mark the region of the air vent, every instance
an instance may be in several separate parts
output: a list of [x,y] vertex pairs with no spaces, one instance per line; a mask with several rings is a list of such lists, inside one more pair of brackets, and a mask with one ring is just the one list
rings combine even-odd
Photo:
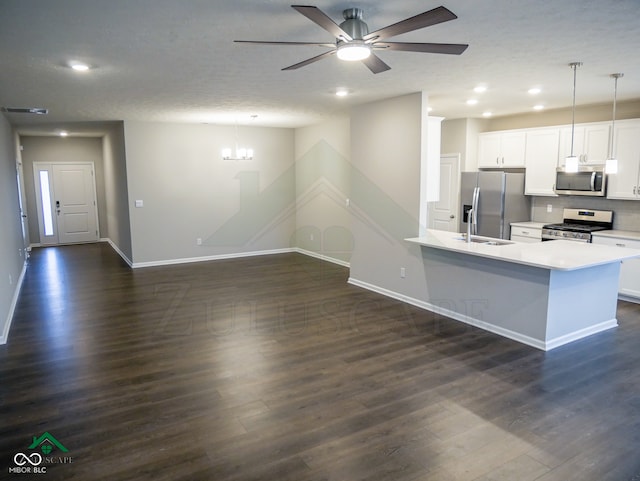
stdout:
[[32,114],[43,115],[48,114],[48,110],[44,108],[17,108],[3,107],[0,109],[2,112],[13,113],[19,113]]

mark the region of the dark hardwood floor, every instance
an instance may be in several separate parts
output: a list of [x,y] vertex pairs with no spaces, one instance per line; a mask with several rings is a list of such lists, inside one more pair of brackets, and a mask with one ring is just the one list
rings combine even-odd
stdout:
[[[0,347],[0,479],[139,480],[408,481],[455,480],[640,481],[640,305],[619,302],[619,327],[546,353],[346,284],[348,270],[297,253],[134,270],[130,270],[106,243],[33,250],[7,344]],[[68,449],[68,454],[54,446],[49,461],[71,456],[72,463],[48,463],[45,475],[12,474],[16,453],[32,454],[31,442],[47,431]]]

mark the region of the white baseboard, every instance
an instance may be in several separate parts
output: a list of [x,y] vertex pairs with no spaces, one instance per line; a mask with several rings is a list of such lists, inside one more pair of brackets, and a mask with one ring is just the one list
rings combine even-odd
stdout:
[[278,249],[259,251],[255,251],[235,253],[196,257],[163,260],[159,261],[139,262],[134,262],[131,266],[135,268],[154,267],[190,263],[199,262],[203,262],[215,260],[233,259],[238,258],[277,254],[296,252],[294,248],[284,248],[282,249]]
[[618,299],[629,302],[633,303],[640,304],[640,298],[619,293],[618,298]]
[[16,287],[14,293],[9,309],[2,334],[0,336],[0,345],[6,344],[8,337],[10,328],[19,296],[25,275],[27,267],[27,262],[25,261],[18,279],[16,283]]
[[584,329],[553,339],[545,341],[530,337],[478,319],[417,299],[362,281],[349,277],[348,283],[415,306],[485,330],[522,343],[545,351],[553,349],[577,340],[617,326],[618,324],[616,319],[609,320],[594,326]]
[[586,337],[618,326],[617,318],[616,320],[615,318],[596,325],[562,336],[546,341],[545,346],[546,346],[545,350],[550,350],[569,343]]
[[294,248],[294,251],[301,254],[319,259],[325,261],[329,262],[345,267],[350,268],[350,262],[338,259],[322,254],[316,252],[303,249],[299,248]]
[[119,248],[110,238],[102,238],[101,237],[100,242],[107,242],[112,248],[129,266],[129,267],[133,267],[133,263],[132,262]]

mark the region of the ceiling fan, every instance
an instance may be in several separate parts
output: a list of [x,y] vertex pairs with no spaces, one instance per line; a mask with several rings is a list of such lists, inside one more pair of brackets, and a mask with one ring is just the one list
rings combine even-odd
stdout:
[[335,54],[342,60],[361,61],[375,74],[391,69],[388,65],[377,56],[373,51],[389,50],[461,55],[467,48],[468,44],[389,42],[385,40],[391,37],[455,19],[458,17],[443,6],[438,7],[369,33],[367,24],[363,20],[363,11],[359,8],[350,8],[343,11],[344,21],[339,25],[315,6],[291,5],[294,9],[330,33],[336,38],[335,43],[317,42],[259,41],[239,40],[234,41],[238,43],[277,45],[319,46],[329,48],[329,51],[282,69],[283,70],[295,70],[328,57]]

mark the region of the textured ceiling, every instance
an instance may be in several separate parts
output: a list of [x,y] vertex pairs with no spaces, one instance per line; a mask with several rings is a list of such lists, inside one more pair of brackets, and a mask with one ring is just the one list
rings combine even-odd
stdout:
[[[626,75],[619,81],[618,100],[640,99],[640,0],[484,0],[410,1],[406,0],[312,1],[339,24],[343,8],[361,7],[371,31],[443,4],[460,18],[395,38],[399,41],[465,43],[471,46],[460,56],[399,52],[378,53],[393,70],[374,75],[361,63],[346,63],[332,57],[291,72],[280,69],[323,52],[322,47],[261,46],[232,43],[234,39],[332,42],[331,35],[291,8],[289,1],[277,0],[1,0],[0,57],[0,105],[10,107],[43,107],[50,110],[47,116],[5,114],[13,125],[44,129],[71,122],[124,120],[229,123],[290,127],[313,124],[349,106],[423,90],[428,92],[434,115],[450,118],[478,117],[487,109],[497,116],[529,111],[536,102],[550,109],[571,106],[573,75],[567,63],[580,60],[585,64],[577,71],[577,105],[611,102],[614,94],[611,73],[622,72]],[[97,68],[80,75],[66,67],[72,59],[87,62]],[[338,86],[350,89],[351,96],[339,99],[333,94]],[[541,86],[543,92],[534,99],[525,92],[530,86]],[[474,94],[472,88],[481,82],[490,88],[485,94]],[[474,96],[480,102],[471,108],[464,102]]]

